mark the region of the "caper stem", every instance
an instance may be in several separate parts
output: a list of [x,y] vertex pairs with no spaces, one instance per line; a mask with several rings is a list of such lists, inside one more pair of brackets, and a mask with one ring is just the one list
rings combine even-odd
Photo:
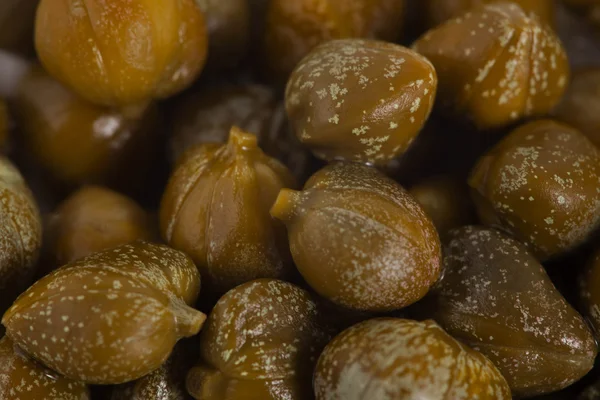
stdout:
[[205,314],[189,306],[182,300],[178,298],[173,298],[171,302],[171,310],[176,320],[177,332],[180,337],[190,337],[195,335],[199,332],[207,318]]
[[229,138],[228,143],[229,147],[236,150],[241,149],[243,150],[254,149],[258,147],[257,139],[256,135],[249,133],[245,132],[237,126],[233,126],[230,130]]
[[296,216],[296,212],[297,208],[301,201],[302,192],[289,189],[282,189],[279,193],[270,211],[271,216],[280,220],[284,222],[289,222]]

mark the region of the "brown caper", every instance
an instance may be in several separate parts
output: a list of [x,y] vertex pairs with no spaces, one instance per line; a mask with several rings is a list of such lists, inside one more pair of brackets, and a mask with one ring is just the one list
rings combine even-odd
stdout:
[[257,144],[257,137],[232,127],[228,143],[203,145],[190,149],[180,160],[163,195],[160,212],[161,235],[170,245],[190,255],[200,270],[209,292],[219,295],[240,284],[257,278],[288,278],[295,275],[283,224],[269,217],[269,209],[281,188],[295,185],[294,179],[288,169],[278,161],[264,154]]
[[139,240],[152,240],[154,235],[149,216],[137,203],[125,196],[106,188],[95,186],[86,186],[75,192],[59,205],[49,219],[46,235],[50,241],[49,248],[50,256],[53,265],[60,266],[94,253],[100,251]]
[[15,119],[22,133],[22,140],[26,154],[59,182],[72,186],[84,184],[99,184],[128,189],[134,186],[142,186],[154,160],[159,136],[160,114],[155,104],[117,109],[97,106],[82,99],[52,78],[41,67],[33,67],[20,84],[14,102]]
[[421,305],[420,315],[435,319],[449,334],[488,357],[496,366],[507,380],[514,395],[525,397],[556,391],[569,385],[583,377],[593,366],[597,351],[597,347],[591,332],[581,316],[572,308],[554,286],[542,266],[523,245],[496,230],[480,227],[469,226],[452,231],[444,248],[444,276]]
[[19,297],[1,319],[8,336],[27,353],[53,370],[69,378],[93,384],[119,384],[137,379],[153,371],[166,361],[175,344],[179,339],[197,334],[205,320],[204,314],[190,307],[196,301],[200,287],[200,276],[193,262],[182,253],[164,246],[140,242],[93,254],[62,267],[38,281]]
[[568,126],[549,120],[542,120],[523,125],[509,134],[479,160],[473,170],[469,181],[481,220],[487,225],[500,226],[525,244],[542,260],[568,251],[581,244],[600,223],[600,151],[580,132]]
[[42,241],[42,224],[37,205],[25,181],[14,165],[7,159],[0,156],[0,313],[4,312],[21,292],[26,289],[33,279]]
[[0,341],[0,399],[5,400],[91,400],[90,391],[84,383],[68,379],[48,369],[26,356],[6,335]]
[[373,168],[358,163],[333,163],[321,170],[311,177],[302,191],[282,190],[271,210],[271,215],[286,224],[292,254],[297,267],[306,280],[319,294],[340,305],[353,309],[369,311],[384,311],[406,307],[423,297],[440,275],[441,251],[439,237],[432,222],[419,205],[402,187]]
[[550,27],[531,17],[516,4],[508,2],[498,2],[479,7],[464,15],[449,21],[431,30],[416,41],[413,48],[431,61],[437,72],[439,81],[438,102],[444,112],[459,119],[469,121],[481,130],[501,128],[528,117],[545,115],[559,102],[569,80],[569,67],[566,54],[559,39]]
[[204,16],[194,0],[118,0],[90,2],[53,0],[41,0],[36,14],[35,35],[35,45],[39,59],[51,75],[82,97],[95,104],[110,106],[120,106],[143,103],[158,98],[168,97],[184,89],[194,81],[203,68],[207,52],[207,37]]
[[511,393],[505,379],[491,362],[484,356],[454,339],[433,321],[420,322],[393,318],[380,318],[363,322],[346,330],[332,340],[321,354],[315,371],[314,384],[316,400],[368,400],[383,399],[472,400],[511,400]]
[[348,160],[383,165],[405,152],[425,123],[433,105],[437,84],[436,72],[428,60],[410,49],[391,43],[372,40],[354,39],[329,41],[314,49],[299,63],[288,81],[285,97],[288,116],[297,136],[317,157],[327,160]]
[[330,331],[317,304],[307,292],[289,283],[271,279],[260,279],[236,287],[223,296],[212,311],[201,334],[201,359],[199,365],[190,371],[187,378],[188,393],[199,400],[303,400],[312,398],[311,381],[317,357],[330,338]]

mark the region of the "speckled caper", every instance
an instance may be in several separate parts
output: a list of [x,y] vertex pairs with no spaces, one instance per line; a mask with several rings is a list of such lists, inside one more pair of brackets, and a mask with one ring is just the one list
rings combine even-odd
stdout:
[[402,187],[373,168],[357,163],[334,163],[319,171],[308,180],[303,191],[282,190],[271,210],[271,215],[286,223],[292,255],[299,270],[311,287],[323,296],[340,305],[353,309],[369,311],[383,311],[403,308],[422,298],[440,275],[441,251],[439,237],[432,222],[419,205]]
[[288,116],[297,136],[317,157],[327,160],[350,160],[382,165],[403,153],[421,130],[430,113],[436,92],[437,82],[436,72],[429,61],[413,51],[398,45],[379,41],[358,39],[347,39],[327,42],[314,49],[299,63],[288,81],[285,97]]
[[213,294],[220,295],[239,284],[258,278],[289,278],[295,274],[283,225],[270,217],[269,210],[280,189],[289,185],[295,186],[294,178],[286,167],[276,160],[265,155],[257,144],[257,137],[232,127],[228,143],[202,145],[189,150],[180,160],[163,195],[160,212],[161,234],[167,243],[191,256],[201,272],[207,288]]
[[556,391],[569,385],[583,377],[593,367],[597,347],[591,332],[581,316],[571,307],[554,286],[542,266],[524,246],[498,231],[489,228],[469,226],[452,231],[444,248],[444,276],[424,302],[419,314],[434,319],[451,335],[484,354],[496,365],[508,382],[514,395],[525,397]]
[[579,130],[589,138],[596,146],[600,146],[600,68],[586,68],[575,71],[573,75],[571,82],[560,104],[553,113],[556,119],[570,125]]
[[[458,17],[475,8],[482,5],[499,1],[497,0],[424,0],[422,6],[428,28],[435,27],[452,18]],[[531,16],[535,15],[544,22],[550,25],[554,25],[555,13],[554,2],[547,0],[512,0],[512,2],[519,5],[525,12]]]
[[525,244],[542,260],[568,251],[583,242],[600,223],[600,151],[580,132],[568,126],[549,120],[542,120],[523,125],[512,132],[480,159],[474,168],[469,181],[481,219],[486,225],[500,226]]
[[21,292],[26,289],[33,279],[42,241],[42,223],[37,205],[26,183],[14,165],[7,159],[0,156],[0,313],[4,312]]
[[314,384],[316,400],[369,400],[382,399],[473,400],[511,400],[511,392],[505,380],[497,369],[486,357],[455,340],[433,321],[420,322],[393,318],[381,318],[363,322],[344,331],[329,343],[320,357],[315,371]]
[[415,42],[413,48],[431,61],[436,69],[439,81],[438,102],[443,111],[459,119],[469,121],[482,130],[504,127],[524,118],[548,114],[560,100],[569,81],[569,67],[567,57],[560,40],[550,28],[535,18],[531,18],[516,3],[500,2],[479,7],[460,17],[451,20],[428,32]]
[[312,398],[311,382],[313,371],[318,355],[330,338],[330,333],[317,304],[306,291],[286,282],[270,279],[260,279],[236,287],[223,296],[212,311],[201,334],[201,359],[199,365],[190,371],[187,378],[187,387],[190,394],[198,400],[303,400]]
[[48,369],[26,356],[6,335],[0,341],[0,399],[6,400],[91,400],[90,391],[84,383],[67,379]]
[[63,201],[48,219],[46,235],[49,241],[49,249],[50,257],[54,266],[61,266],[93,253],[139,240],[152,240],[154,235],[149,216],[136,202],[123,195],[103,187],[95,186],[86,186],[71,194],[67,199]]
[[452,229],[471,224],[475,222],[475,210],[471,199],[469,195],[469,189],[465,182],[448,175],[441,175],[426,179],[415,185],[410,188],[409,192],[422,207],[432,220],[439,234],[443,236]]
[[202,69],[206,60],[208,38],[203,14],[194,0],[137,0],[85,1],[41,0],[36,14],[35,35],[35,45],[39,59],[51,75],[82,97],[95,104],[118,106],[142,103],[157,98],[169,97],[191,85]]
[[268,4],[264,33],[264,50],[265,66],[272,79],[285,82],[296,65],[316,46],[333,39],[356,38],[367,38],[378,39],[394,42],[400,37],[404,13],[404,0],[322,0],[316,2],[312,0],[270,0]]
[[193,366],[194,358],[187,348],[187,343],[179,342],[174,349],[168,360],[157,369],[149,374],[135,381],[113,387],[110,400],[186,400],[190,399],[185,386],[185,380],[187,372]]
[[188,306],[196,301],[200,287],[200,276],[192,260],[180,252],[164,246],[141,242],[137,242],[94,254],[64,266],[38,281],[19,297],[1,319],[8,336],[27,353],[50,368],[69,378],[95,384],[119,384],[137,379],[153,371],[166,361],[176,342],[181,338],[196,335],[204,322],[206,315]]

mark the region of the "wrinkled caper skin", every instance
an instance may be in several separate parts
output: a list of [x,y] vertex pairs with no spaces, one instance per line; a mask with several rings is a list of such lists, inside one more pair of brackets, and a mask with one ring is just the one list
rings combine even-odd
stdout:
[[0,397],[4,400],[20,400],[24,399],[49,400],[91,400],[90,391],[84,383],[65,378],[41,365],[24,354],[8,337],[4,336],[0,341]]
[[200,288],[200,276],[192,260],[183,253],[164,246],[141,241],[99,252],[66,265],[39,280],[19,297],[1,319],[8,336],[24,351],[50,368],[68,378],[92,384],[120,384],[140,378],[159,368],[167,359],[178,340],[196,335],[207,317],[190,306],[197,300]]
[[479,7],[460,17],[451,20],[429,31],[416,41],[413,48],[431,61],[437,72],[439,81],[438,100],[440,110],[456,119],[470,123],[481,130],[501,129],[525,118],[546,115],[558,104],[568,84],[570,70],[566,54],[560,40],[550,27],[531,17],[516,4],[508,2],[498,2]]
[[31,284],[35,273],[42,242],[42,224],[39,210],[29,188],[17,168],[7,159],[0,155],[0,313],[4,312],[18,296]]
[[318,305],[308,292],[289,283],[272,279],[259,279],[236,287],[223,296],[212,311],[201,334],[201,362],[188,373],[187,387],[190,394],[197,400],[303,400],[312,398],[311,379],[318,356],[331,337],[331,332]]
[[469,193],[469,189],[466,183],[454,177],[447,175],[441,175],[426,179],[410,188],[409,192],[423,208],[427,214],[432,220],[439,234],[443,237],[452,229],[471,224],[476,222],[476,213]]
[[600,147],[600,68],[595,68],[591,67],[581,69],[574,72],[571,82],[560,104],[552,114],[555,118],[577,129],[587,136],[597,147]]
[[246,54],[250,39],[250,26],[251,20],[250,1],[246,0],[195,0],[198,6],[203,13],[205,21],[208,38],[208,52],[207,69],[216,70],[220,68],[228,68],[235,67]]
[[371,311],[390,311],[408,306],[424,296],[440,275],[441,249],[439,238],[433,223],[416,201],[398,184],[373,168],[358,163],[334,163],[324,168],[311,177],[302,191],[282,190],[271,210],[271,215],[286,224],[292,256],[298,269],[310,286],[321,295],[337,304],[356,310]]
[[135,381],[113,387],[110,400],[190,400],[185,385],[186,372],[192,367],[194,359],[188,350],[185,342],[181,342],[177,344],[168,360],[157,369],[149,374]]
[[481,221],[487,225],[501,227],[522,242],[542,260],[567,252],[585,241],[600,223],[600,151],[580,132],[570,127],[551,120],[542,120],[525,124],[510,133],[488,152],[482,156],[473,169],[469,181]]
[[[499,0],[426,0],[422,2],[421,8],[423,7],[422,11],[425,15],[426,23],[429,28],[435,27],[452,18],[459,17],[467,12],[484,4],[490,4]],[[536,16],[546,23],[552,26],[554,25],[555,13],[554,2],[546,0],[512,0],[512,2],[519,5],[527,14]]]
[[34,67],[21,84],[14,100],[14,115],[22,134],[23,146],[28,155],[55,179],[66,185],[97,184],[121,188],[128,188],[140,186],[152,164],[158,143],[160,116],[156,104],[118,110],[94,105],[81,98],[52,78],[41,67]]
[[197,78],[205,63],[208,39],[203,14],[194,0],[113,0],[109,2],[94,0],[84,2],[72,0],[41,0],[37,11],[35,31],[35,45],[39,59],[49,73],[79,95],[93,103],[108,106],[123,106],[147,102],[156,98],[165,98],[177,93],[189,86]]
[[282,0],[271,0],[268,5],[264,33],[264,48],[265,66],[271,78],[279,82],[285,82],[296,65],[316,46],[331,40],[349,38],[369,38],[395,42],[400,36],[404,13],[404,0],[325,0],[321,1],[303,0],[292,1]]
[[396,44],[373,40],[355,39],[329,41],[314,49],[297,65],[288,82],[285,95],[286,111],[297,136],[317,157],[328,161],[344,160],[383,165],[405,152],[424,125],[432,110],[437,86],[436,71],[428,60],[411,50]]
[[191,149],[181,157],[162,198],[160,213],[160,228],[163,239],[173,247],[190,255],[200,270],[208,291],[218,296],[240,284],[258,278],[289,278],[295,275],[283,224],[269,217],[269,209],[281,188],[295,185],[295,181],[289,170],[278,161],[264,154],[257,144],[257,137],[233,126],[227,144],[206,144]]
[[50,258],[55,266],[61,266],[96,252],[141,240],[150,240],[154,238],[152,226],[149,215],[134,201],[123,195],[106,188],[97,186],[86,186],[71,194],[67,199],[63,201],[49,218],[46,235],[50,242],[49,246]]
[[514,395],[522,397],[529,397],[559,390],[577,381],[592,369],[597,351],[597,347],[591,332],[584,320],[568,303],[554,286],[542,266],[524,246],[499,231],[482,227],[470,226],[451,231],[444,248],[444,276],[420,306],[419,315],[434,319],[451,335],[467,345],[483,353],[495,364],[508,382]]
[[432,320],[421,322],[395,318],[379,318],[363,322],[344,331],[329,343],[321,355],[315,372],[314,385],[317,400],[358,400],[389,399],[466,400],[470,399],[493,400],[511,400],[511,393],[505,379],[487,358],[454,339]]
[[238,126],[243,131],[257,135],[259,145],[264,152],[285,164],[299,181],[304,182],[315,170],[317,162],[308,150],[303,147],[292,131],[283,107],[272,89],[264,85],[243,83],[239,84],[226,83],[209,86],[185,96],[176,102],[170,119],[173,127],[170,139],[171,160],[175,161],[188,149],[197,144],[218,143],[226,143],[232,125]]

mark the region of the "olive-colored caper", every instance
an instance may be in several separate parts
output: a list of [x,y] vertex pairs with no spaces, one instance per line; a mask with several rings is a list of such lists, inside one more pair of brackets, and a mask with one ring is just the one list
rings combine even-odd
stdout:
[[208,41],[203,14],[194,0],[135,0],[87,1],[41,0],[37,11],[35,31],[35,44],[39,59],[52,76],[92,103],[110,106],[136,104],[170,96],[184,89],[194,81],[204,66]]
[[584,320],[568,303],[554,286],[540,263],[523,245],[498,231],[487,228],[470,226],[451,231],[444,249],[444,275],[421,306],[419,315],[434,319],[450,334],[464,343],[487,356],[496,366],[507,380],[515,396],[527,397],[556,391],[577,381],[591,370],[598,349],[591,332]]
[[257,278],[289,278],[295,275],[283,224],[271,218],[269,210],[281,188],[295,185],[295,181],[289,170],[278,161],[264,154],[257,144],[258,138],[233,126],[227,144],[206,144],[192,148],[181,157],[162,198],[160,213],[161,236],[173,247],[189,254],[200,270],[208,291],[219,296],[237,285]]
[[271,215],[283,221],[287,227],[292,255],[299,270],[311,287],[323,296],[340,305],[357,310],[374,311],[388,311],[408,306],[424,296],[440,275],[441,251],[439,238],[433,223],[422,208],[402,187],[375,169],[358,163],[333,163],[321,170],[311,177],[302,191],[282,190],[271,210]]
[[42,243],[42,224],[40,214],[36,203],[26,183],[18,170],[8,159],[0,156],[0,313],[4,312],[19,294],[29,286],[34,277],[36,266]]
[[19,297],[1,319],[8,336],[27,353],[48,367],[72,379],[94,384],[119,384],[137,379],[153,371],[165,362],[179,339],[196,335],[205,321],[205,315],[189,306],[196,301],[200,288],[200,276],[193,262],[182,253],[164,246],[141,242],[137,242],[94,254],[66,265],[39,280]]
[[23,353],[6,335],[0,341],[0,399],[6,400],[91,400],[89,388],[83,383],[66,378],[46,368]]
[[425,123],[433,106],[437,85],[436,71],[426,58],[402,46],[386,42],[362,39],[346,39],[327,42],[315,48],[297,65],[288,82],[285,97],[286,111],[297,136],[317,157],[327,160],[347,160],[383,165],[405,152]]
[[120,109],[98,106],[88,102],[65,87],[51,77],[40,67],[36,66],[31,69],[21,82],[13,102],[14,115],[21,132],[24,149],[28,156],[53,178],[64,184],[72,186],[84,184],[96,184],[112,186],[129,190],[133,187],[142,186],[154,160],[159,136],[160,114],[156,104],[128,107]]
[[97,252],[124,244],[132,243],[138,240],[152,240],[154,235],[149,215],[136,203],[127,197],[111,190],[97,186],[86,186],[75,192],[59,205],[49,219],[46,234],[50,242],[48,246],[53,265],[60,266]]
[[271,279],[259,279],[239,286],[226,293],[218,302],[210,314],[201,335],[201,362],[188,373],[187,386],[190,395],[199,400],[306,400],[312,397],[311,379],[318,355],[330,338],[330,331],[319,306],[308,292],[287,282]]
[[344,331],[331,341],[320,356],[314,378],[316,400],[381,400],[385,399],[468,400],[511,400],[511,392],[503,376],[486,357],[454,339],[433,321],[420,322],[394,318],[380,318],[363,322]]
[[469,182],[481,220],[487,225],[500,226],[525,244],[542,260],[564,253],[581,244],[600,224],[600,150],[584,135],[571,127],[549,120],[540,120],[523,125],[507,135],[494,147],[481,157],[473,169]]
[[439,81],[438,92],[438,103],[443,111],[454,118],[470,122],[482,130],[502,128],[522,119],[534,116],[544,116],[558,104],[568,84],[570,70],[566,54],[560,40],[550,27],[531,17],[514,2],[496,2],[476,8],[464,15],[453,19],[429,31],[416,41],[413,48],[431,61],[437,72]]

